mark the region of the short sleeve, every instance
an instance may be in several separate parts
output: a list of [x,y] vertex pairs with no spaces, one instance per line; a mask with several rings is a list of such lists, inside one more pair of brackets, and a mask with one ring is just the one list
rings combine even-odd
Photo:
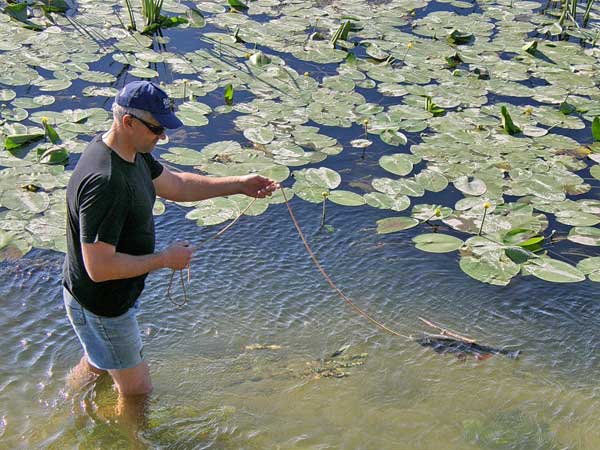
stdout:
[[149,168],[151,177],[153,180],[162,174],[163,169],[163,165],[156,160],[150,153],[143,153],[141,154]]
[[126,185],[117,183],[101,176],[87,181],[82,188],[79,198],[79,214],[81,243],[94,243],[99,241],[116,246],[119,240],[121,231],[129,213],[130,205],[130,198],[128,194]]

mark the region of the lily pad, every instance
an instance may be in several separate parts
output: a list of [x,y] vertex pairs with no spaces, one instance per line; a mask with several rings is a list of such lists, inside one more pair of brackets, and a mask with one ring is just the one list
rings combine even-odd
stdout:
[[564,283],[577,282],[585,280],[585,276],[580,270],[565,262],[547,257],[541,257],[536,259],[532,259],[523,265],[523,269],[524,273],[530,274],[546,281]]
[[600,229],[592,227],[575,227],[571,229],[567,238],[570,241],[584,245],[593,246],[600,246]]
[[400,231],[406,230],[414,227],[418,225],[419,221],[413,218],[400,216],[401,217],[393,217],[377,220],[377,234],[387,234]]
[[328,199],[334,203],[345,206],[360,206],[366,203],[365,199],[360,195],[350,191],[338,190],[334,190],[329,193]]
[[417,248],[423,251],[435,253],[445,253],[457,250],[463,246],[464,242],[460,239],[453,236],[439,233],[424,233],[413,238],[416,248]]
[[387,171],[395,174],[400,176],[404,176],[408,174],[412,171],[413,167],[412,159],[410,155],[402,154],[394,154],[392,155],[387,155],[380,158],[379,161],[380,166]]
[[484,181],[480,179],[472,177],[462,176],[457,179],[454,183],[454,186],[459,190],[465,194],[473,196],[481,196],[487,191],[487,187]]

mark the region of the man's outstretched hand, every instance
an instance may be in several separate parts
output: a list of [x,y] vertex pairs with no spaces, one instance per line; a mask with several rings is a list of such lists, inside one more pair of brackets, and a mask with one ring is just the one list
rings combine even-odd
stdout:
[[280,187],[279,183],[260,175],[252,174],[250,175],[240,176],[241,189],[241,193],[251,197],[263,198],[271,195],[274,191]]

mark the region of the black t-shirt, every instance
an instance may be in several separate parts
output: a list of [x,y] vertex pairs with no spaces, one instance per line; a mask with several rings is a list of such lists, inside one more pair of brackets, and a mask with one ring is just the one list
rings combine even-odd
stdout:
[[68,248],[63,271],[63,284],[81,305],[96,315],[114,317],[125,313],[135,302],[143,290],[146,274],[136,277],[95,283],[90,279],[84,265],[82,253],[82,243],[94,243],[99,241],[116,246],[117,252],[133,255],[153,254],[155,245],[154,224],[152,211],[156,195],[152,180],[162,174],[163,166],[148,153],[138,153],[133,163],[124,160],[107,146],[99,134],[86,147],[69,181],[67,189],[67,238]]

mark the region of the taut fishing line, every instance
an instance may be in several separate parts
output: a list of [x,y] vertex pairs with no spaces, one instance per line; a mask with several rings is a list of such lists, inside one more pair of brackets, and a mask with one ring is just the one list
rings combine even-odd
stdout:
[[[317,258],[310,246],[293,212],[283,187],[280,188],[288,211],[296,229],[310,257],[317,268],[327,282],[347,304],[351,306],[357,313],[382,330],[392,335],[404,338],[408,340],[414,340],[388,327],[374,318],[358,306],[339,289],[325,270]],[[182,302],[176,302],[173,298],[171,292],[175,274],[175,270],[172,270],[167,291],[167,296],[172,303],[177,307],[181,307],[188,303],[188,297],[183,276],[183,271],[180,271],[180,280],[183,292],[184,298]],[[254,198],[252,202],[229,224],[212,236],[193,247],[196,250],[208,242],[217,238],[234,225],[249,208],[253,205],[257,198]],[[188,265],[188,282],[190,275],[190,270]]]
[[[311,248],[295,216],[283,187],[281,187],[282,195],[290,216],[307,252],[314,264],[330,286],[334,289],[340,298],[349,305],[357,313],[384,332],[431,348],[438,353],[453,353],[459,357],[464,357],[468,354],[473,354],[478,359],[485,359],[495,354],[500,354],[515,359],[519,356],[520,350],[511,351],[479,345],[476,340],[466,337],[423,318],[419,317],[421,321],[439,331],[437,335],[425,333],[425,337],[418,339],[404,335],[388,327],[373,317],[357,305],[340,290],[327,273]],[[183,276],[183,271],[179,270],[184,299],[182,302],[176,302],[171,294],[175,271],[174,269],[171,274],[166,296],[177,307],[181,307],[188,303],[188,297]],[[245,214],[258,198],[257,196],[234,220],[208,239],[192,247],[196,249],[217,238],[229,229]],[[188,283],[190,278],[190,269],[188,265]]]

